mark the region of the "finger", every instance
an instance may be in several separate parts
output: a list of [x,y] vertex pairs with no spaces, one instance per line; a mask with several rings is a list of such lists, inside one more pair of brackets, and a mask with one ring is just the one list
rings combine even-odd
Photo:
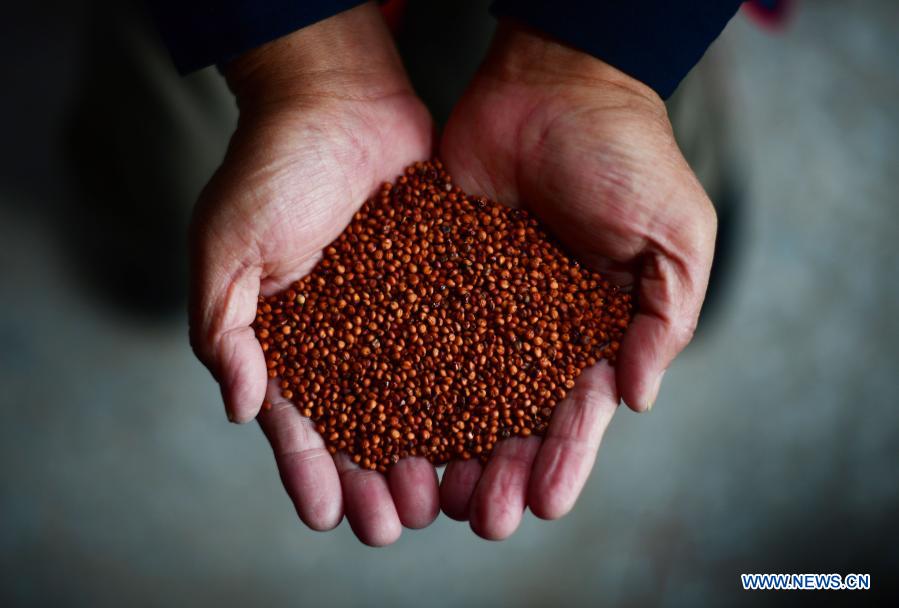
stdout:
[[687,270],[668,257],[656,254],[647,254],[638,285],[638,310],[626,332],[616,362],[617,386],[624,401],[633,411],[648,411],[656,400],[664,373],[673,360],[691,340],[695,330],[706,288],[711,260],[695,262],[694,268]]
[[343,516],[343,502],[340,481],[333,459],[326,449],[322,439],[315,429],[312,421],[301,414],[295,405],[280,397],[275,383],[271,381],[267,395],[272,408],[261,413],[258,418],[261,427],[272,447],[282,482],[301,520],[312,529],[320,531],[331,530],[339,524]]
[[402,526],[385,477],[378,472],[361,468],[352,462],[346,454],[338,453],[335,458],[343,492],[346,516],[356,536],[364,543],[371,546],[384,546],[394,543],[401,536]]
[[549,426],[533,465],[528,492],[528,505],[536,516],[545,519],[556,519],[568,513],[573,507],[591,471],[601,439],[619,403],[615,382],[615,371],[604,361],[584,371],[567,397],[555,407]]
[[251,327],[241,327],[222,332],[215,347],[215,366],[218,371],[216,375],[228,417],[231,422],[243,424],[252,420],[256,417],[262,404],[267,378],[267,371],[262,350]]
[[440,484],[440,501],[443,512],[452,519],[459,521],[466,521],[469,517],[470,501],[482,473],[483,468],[480,462],[476,460],[453,460],[447,466]]
[[234,257],[232,252],[225,251],[208,228],[197,221],[192,230],[192,263],[190,317],[190,329],[191,343],[198,357],[207,367],[219,383],[228,418],[233,422],[244,423],[253,419],[260,409],[266,389],[267,373],[263,353],[250,325],[255,319],[260,283],[261,269],[244,263]]
[[511,535],[520,525],[526,505],[528,484],[533,462],[541,443],[539,437],[515,437],[498,443],[485,468],[471,500],[470,513],[470,524],[473,531],[487,540],[502,540]]
[[388,481],[392,497],[401,523],[408,528],[417,529],[426,527],[434,521],[439,511],[438,483],[436,471],[433,465],[425,459],[420,457],[400,459],[389,471]]

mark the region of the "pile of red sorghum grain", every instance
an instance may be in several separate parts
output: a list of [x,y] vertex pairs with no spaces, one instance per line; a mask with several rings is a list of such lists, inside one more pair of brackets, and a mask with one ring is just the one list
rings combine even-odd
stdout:
[[282,395],[310,417],[332,453],[343,450],[362,467],[383,471],[405,456],[422,455],[437,465],[453,458],[487,457],[500,439],[544,433],[556,403],[563,399],[582,370],[603,358],[613,360],[630,319],[631,297],[567,256],[528,213],[461,192],[437,160],[414,164],[393,184],[386,184],[362,206],[344,232],[324,252],[323,259],[311,273],[280,294],[259,298],[255,328],[272,378],[279,378]]

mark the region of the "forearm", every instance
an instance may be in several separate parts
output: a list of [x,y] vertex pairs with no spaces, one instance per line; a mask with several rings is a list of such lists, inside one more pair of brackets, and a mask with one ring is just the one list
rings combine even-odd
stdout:
[[392,39],[376,6],[370,2],[321,21],[249,51],[228,64],[224,73],[243,110],[250,104],[290,102],[299,105],[311,100],[341,99],[370,100],[410,91],[411,87]]
[[185,73],[216,63],[223,64],[251,49],[363,3],[365,0],[227,0],[193,0],[189,2],[178,0],[147,0],[147,4],[154,16],[162,36],[179,71]]
[[593,89],[599,86],[622,89],[658,101],[658,97],[650,87],[600,59],[570,46],[535,29],[513,19],[503,18],[500,22],[488,56],[478,74],[512,83],[529,85],[571,87],[589,87]]
[[556,0],[550,3],[539,0],[495,0],[491,9],[496,15],[515,19],[602,60],[646,84],[665,99],[672,93],[680,81],[698,61],[737,10],[743,0],[635,0],[626,2],[613,0]]

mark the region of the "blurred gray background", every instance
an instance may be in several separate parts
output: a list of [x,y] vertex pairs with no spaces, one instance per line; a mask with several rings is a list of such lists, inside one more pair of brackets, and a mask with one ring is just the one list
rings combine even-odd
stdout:
[[[397,545],[377,551],[360,545],[344,522],[334,533],[311,533],[299,523],[282,489],[266,443],[257,428],[227,424],[214,382],[189,351],[183,300],[185,275],[183,231],[192,201],[222,155],[235,113],[214,69],[179,80],[141,14],[114,4],[56,3],[12,7],[0,28],[0,150],[0,605],[209,605],[686,606],[843,599],[864,606],[873,595],[743,593],[739,572],[871,572],[874,589],[895,592],[899,550],[899,413],[899,200],[899,5],[894,1],[821,1],[801,2],[782,29],[771,32],[739,13],[682,88],[671,110],[684,148],[727,218],[712,299],[697,340],[670,370],[654,411],[638,416],[622,407],[607,433],[595,470],[573,514],[555,523],[528,516],[517,535],[502,543],[485,542],[445,516],[425,531],[406,531]],[[483,48],[474,42],[445,82],[418,84],[440,117]],[[480,41],[493,24],[485,20],[475,36]]]

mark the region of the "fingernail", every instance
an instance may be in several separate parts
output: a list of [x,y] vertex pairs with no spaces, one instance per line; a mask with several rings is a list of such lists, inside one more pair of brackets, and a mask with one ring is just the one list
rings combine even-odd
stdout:
[[230,408],[226,407],[226,413],[228,421],[232,423],[237,423],[236,417],[235,415]]
[[662,381],[665,374],[667,370],[663,370],[657,377],[655,384],[651,392],[646,411],[647,412],[651,411],[657,399],[659,394]]

